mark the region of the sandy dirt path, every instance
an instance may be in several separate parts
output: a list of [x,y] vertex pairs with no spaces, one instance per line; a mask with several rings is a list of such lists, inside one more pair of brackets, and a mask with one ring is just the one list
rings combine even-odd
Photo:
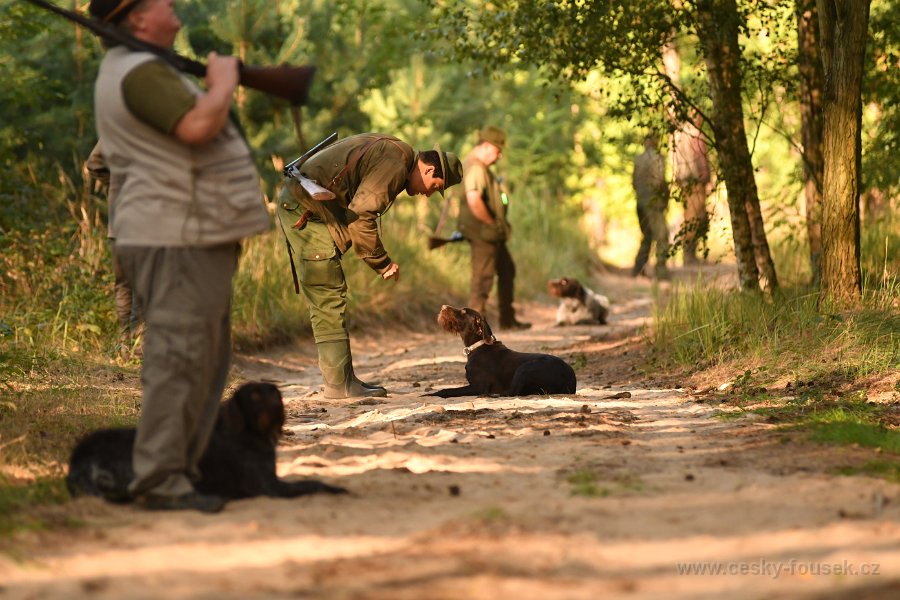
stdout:
[[551,328],[553,306],[528,306],[534,330],[498,336],[513,349],[557,353],[578,367],[579,387],[576,396],[450,399],[423,396],[428,390],[462,385],[464,358],[460,342],[439,331],[354,340],[355,361],[362,378],[381,381],[392,392],[387,399],[324,401],[310,343],[261,356],[239,358],[237,367],[244,378],[276,381],[284,392],[289,418],[279,456],[279,472],[285,477],[314,477],[349,488],[351,496],[240,500],[213,517],[190,512],[156,514],[82,498],[60,509],[83,521],[83,528],[21,536],[12,556],[0,556],[0,598],[224,598],[425,599],[764,598],[900,598],[900,500],[897,485],[870,478],[833,476],[830,469],[858,450],[825,448],[794,440],[762,421],[715,419],[716,409],[694,401],[687,389],[656,386],[652,374],[636,372],[625,354],[637,346],[636,328],[648,319],[648,297],[637,293],[618,298],[609,327]]

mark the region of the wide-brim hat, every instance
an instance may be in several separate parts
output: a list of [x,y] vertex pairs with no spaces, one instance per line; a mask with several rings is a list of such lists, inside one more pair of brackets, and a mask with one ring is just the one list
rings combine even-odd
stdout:
[[442,197],[444,196],[444,190],[457,184],[462,181],[463,173],[462,163],[455,153],[447,152],[443,152],[440,148],[439,144],[435,144],[434,148],[440,158],[444,182],[443,189],[438,190]]

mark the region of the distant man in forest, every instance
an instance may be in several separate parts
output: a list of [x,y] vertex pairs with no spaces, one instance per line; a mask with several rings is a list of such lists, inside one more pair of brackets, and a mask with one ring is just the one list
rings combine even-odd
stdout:
[[702,118],[695,110],[692,114],[692,120],[683,122],[673,135],[674,172],[675,180],[681,191],[684,204],[683,260],[685,265],[698,263],[697,249],[698,241],[705,240],[709,227],[709,220],[706,204],[711,178],[707,146],[699,129]]
[[665,160],[658,150],[659,139],[657,134],[651,133],[644,138],[644,152],[634,159],[632,182],[636,197],[637,214],[642,237],[632,272],[633,277],[642,274],[650,256],[651,246],[655,245],[656,260],[655,265],[655,277],[662,279],[668,278],[669,274],[666,265],[668,250],[668,228],[665,217],[668,201],[668,187],[665,176]]
[[120,328],[117,347],[122,356],[129,356],[131,347],[142,334],[140,330],[140,319],[133,302],[133,294],[114,247],[115,235],[113,226],[114,202],[116,190],[110,187],[111,180],[109,168],[103,155],[99,140],[92,150],[85,164],[90,176],[101,183],[106,188],[108,211],[108,236],[111,246],[111,260],[114,278],[114,304]]
[[486,305],[496,275],[497,279],[499,314],[499,330],[528,329],[532,324],[517,320],[513,304],[516,266],[506,244],[511,235],[511,227],[507,219],[508,200],[500,181],[490,168],[501,158],[506,142],[506,133],[498,127],[487,125],[480,130],[478,141],[463,163],[464,184],[455,194],[459,201],[460,208],[458,228],[471,247],[471,269],[470,292],[468,306],[486,315]]
[[288,177],[279,198],[277,214],[298,267],[299,285],[307,302],[323,380],[325,397],[331,399],[386,395],[386,388],[362,382],[355,375],[346,320],[347,302],[347,284],[342,266],[342,258],[352,245],[357,256],[386,280],[399,280],[400,268],[390,257],[381,240],[379,220],[403,190],[410,195],[432,195],[460,182],[463,168],[455,154],[441,151],[437,145],[434,150],[417,151],[394,136],[375,133],[353,135],[332,144],[309,158],[301,167],[301,175],[326,187],[336,196],[333,200],[317,201],[292,177]]
[[[142,370],[143,397],[132,461],[135,476],[128,489],[139,505],[152,510],[192,509],[207,512],[221,511],[225,503],[221,497],[197,493],[192,482],[199,478],[198,465],[213,430],[230,363],[230,303],[241,238],[266,230],[271,225],[261,197],[258,175],[248,147],[235,124],[229,120],[233,92],[238,82],[238,60],[210,53],[203,91],[154,54],[110,46],[99,68],[95,89],[95,118],[115,195],[114,221],[115,249],[146,324]],[[137,39],[170,49],[181,26],[170,0],[91,0],[90,11],[95,18],[124,28]]]

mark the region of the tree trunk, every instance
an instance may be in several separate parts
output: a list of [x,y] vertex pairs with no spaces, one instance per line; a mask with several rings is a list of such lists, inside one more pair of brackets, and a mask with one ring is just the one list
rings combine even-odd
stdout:
[[735,0],[701,0],[697,3],[698,32],[707,68],[713,107],[712,126],[726,187],[741,288],[748,290],[758,290],[760,274],[766,289],[775,290],[778,284],[763,225],[757,189],[744,126],[741,92],[742,80],[738,34],[740,22]]
[[860,219],[859,208],[861,163],[861,91],[867,35],[870,0],[817,0],[824,70],[824,157],[821,283],[824,296],[839,305],[854,305],[861,299],[860,240]]
[[823,76],[821,56],[819,48],[819,25],[815,0],[796,0],[796,14],[798,30],[798,58],[802,150],[806,226],[809,244],[811,274],[813,283],[818,284],[820,277],[822,246],[821,234],[822,212],[822,187],[824,164],[822,152],[823,136],[822,98],[823,94]]

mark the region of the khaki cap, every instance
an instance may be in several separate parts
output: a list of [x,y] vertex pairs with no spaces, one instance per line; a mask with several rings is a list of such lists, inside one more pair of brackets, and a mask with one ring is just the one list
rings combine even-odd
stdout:
[[482,128],[479,133],[480,140],[488,142],[492,144],[501,150],[505,148],[506,136],[505,131],[498,127],[490,125],[487,125]]

